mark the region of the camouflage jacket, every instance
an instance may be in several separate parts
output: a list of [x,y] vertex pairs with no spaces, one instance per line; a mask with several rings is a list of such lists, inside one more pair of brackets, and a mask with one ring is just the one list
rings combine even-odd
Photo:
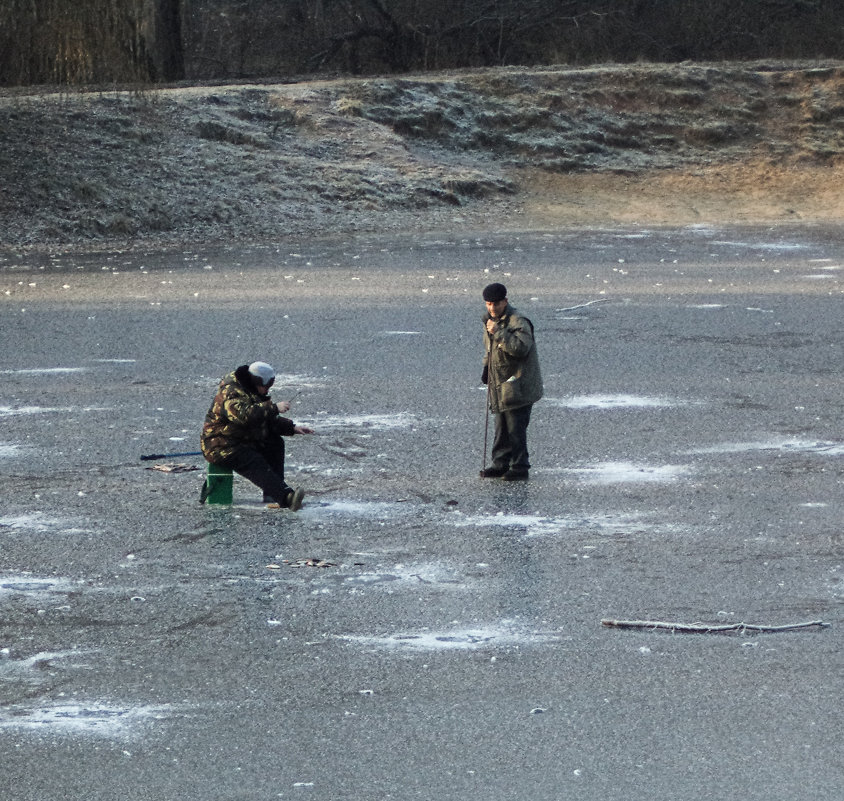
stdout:
[[223,378],[204,422],[201,435],[201,451],[209,462],[218,462],[230,456],[242,446],[259,446],[273,436],[295,434],[293,421],[280,415],[275,404],[268,395],[263,396],[257,393],[248,374],[248,365],[243,365]]
[[485,353],[483,363],[487,370],[488,391],[490,410],[495,413],[511,410],[533,404],[543,396],[543,386],[532,322],[508,304],[500,318],[492,336],[487,332],[486,324],[490,317],[487,313],[483,317]]

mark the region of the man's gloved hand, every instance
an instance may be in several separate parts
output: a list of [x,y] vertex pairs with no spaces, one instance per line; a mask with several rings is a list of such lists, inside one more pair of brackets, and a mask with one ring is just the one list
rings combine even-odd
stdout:
[[488,369],[489,371],[488,365],[485,365],[483,369],[481,381],[485,386],[488,382]]

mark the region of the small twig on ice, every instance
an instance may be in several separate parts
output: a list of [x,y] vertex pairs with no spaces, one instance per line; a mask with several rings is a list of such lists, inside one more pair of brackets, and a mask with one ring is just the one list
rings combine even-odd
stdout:
[[606,627],[625,629],[667,630],[680,633],[706,633],[743,632],[774,633],[814,627],[821,628],[829,627],[829,624],[819,620],[793,624],[771,626],[742,623],[720,624],[706,624],[700,623],[688,624],[658,621],[602,619],[601,624]]

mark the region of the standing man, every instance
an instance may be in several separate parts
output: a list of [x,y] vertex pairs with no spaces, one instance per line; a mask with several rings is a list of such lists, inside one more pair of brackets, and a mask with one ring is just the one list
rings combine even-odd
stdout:
[[532,322],[509,305],[506,287],[498,282],[484,287],[483,296],[487,311],[483,318],[485,349],[482,380],[488,387],[489,408],[495,416],[495,430],[492,451],[492,465],[483,469],[480,474],[482,478],[501,478],[507,481],[528,480],[530,466],[527,445],[527,432],[533,404],[542,397],[543,388]]
[[[275,380],[275,371],[268,363],[258,361],[240,366],[221,380],[217,393],[206,416],[201,435],[201,450],[207,461],[232,470],[248,479],[262,490],[264,503],[273,502],[297,512],[301,507],[304,494],[302,489],[293,489],[284,481],[285,436],[314,433],[312,428],[298,425],[280,414],[290,409],[290,404],[285,401],[274,403],[268,393]],[[200,498],[203,504],[207,495],[207,483]]]

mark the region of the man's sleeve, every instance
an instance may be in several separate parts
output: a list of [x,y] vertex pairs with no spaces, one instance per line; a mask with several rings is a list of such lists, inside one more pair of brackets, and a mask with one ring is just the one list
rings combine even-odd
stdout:
[[508,356],[519,359],[526,358],[534,345],[533,330],[530,321],[521,317],[513,317],[507,326],[497,331],[494,336],[494,346],[502,349]]
[[226,399],[224,403],[224,410],[228,418],[245,426],[258,425],[271,421],[279,415],[278,410],[274,403],[269,400],[256,403],[246,395],[238,393]]
[[288,418],[278,415],[271,423],[271,430],[273,434],[285,436],[290,436],[295,434],[295,425],[294,421]]

